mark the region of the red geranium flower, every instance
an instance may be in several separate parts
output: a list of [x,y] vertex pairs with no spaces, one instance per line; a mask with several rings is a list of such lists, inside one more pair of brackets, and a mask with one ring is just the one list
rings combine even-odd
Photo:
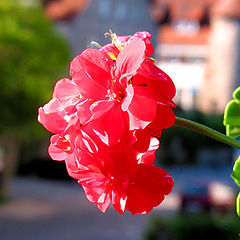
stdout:
[[101,211],[105,212],[111,202],[116,210],[122,214],[127,209],[133,213],[147,213],[154,207],[160,204],[166,195],[172,190],[173,180],[168,173],[158,167],[153,166],[155,156],[155,152],[159,145],[159,141],[152,136],[161,137],[161,129],[171,127],[174,123],[175,117],[171,107],[175,106],[172,100],[175,94],[175,87],[168,75],[155,66],[153,60],[149,58],[154,52],[150,41],[151,35],[147,32],[140,32],[130,36],[123,36],[119,37],[111,33],[112,43],[104,46],[99,49],[87,49],[73,60],[70,67],[70,73],[72,80],[67,78],[59,80],[56,84],[52,98],[49,102],[39,109],[38,121],[47,129],[54,134],[50,139],[49,154],[53,160],[65,161],[69,175],[78,180],[84,190],[89,201],[94,202]]

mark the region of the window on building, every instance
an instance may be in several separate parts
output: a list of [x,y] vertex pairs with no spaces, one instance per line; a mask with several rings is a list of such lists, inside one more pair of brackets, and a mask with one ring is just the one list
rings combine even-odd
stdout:
[[111,5],[110,0],[98,0],[98,13],[100,18],[103,19],[108,19],[110,18],[111,10]]
[[115,15],[115,19],[118,21],[116,22],[122,22],[126,21],[127,13],[127,9],[128,11],[126,3],[119,1],[116,5],[115,12],[114,17]]
[[194,35],[198,34],[199,30],[200,30],[200,26],[199,22],[195,21],[180,20],[178,21],[173,22],[173,27],[176,33],[180,35]]

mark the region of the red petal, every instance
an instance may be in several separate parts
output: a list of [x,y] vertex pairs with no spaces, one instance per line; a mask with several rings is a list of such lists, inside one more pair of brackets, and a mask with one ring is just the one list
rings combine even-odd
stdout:
[[175,115],[173,111],[170,107],[158,104],[157,105],[157,112],[156,117],[154,121],[148,125],[148,128],[152,134],[158,137],[160,137],[160,135],[159,134],[155,135],[157,132],[159,130],[173,126],[173,125],[175,121]]
[[114,207],[119,213],[123,214],[125,211],[126,204],[127,198],[126,193],[122,193],[122,194],[115,190],[113,190],[112,193],[112,203]]
[[135,92],[134,96],[129,106],[128,111],[130,119],[130,130],[143,129],[151,122],[155,119],[156,115],[156,103],[157,102],[152,99],[147,98]]
[[164,196],[170,193],[172,189],[173,185],[173,180],[168,173],[161,169],[162,168],[156,167],[151,165],[139,164],[135,173],[130,177],[130,181],[129,186],[127,190],[128,199],[127,200],[126,209],[132,212],[132,214],[140,213],[145,214],[152,210],[152,208],[157,206],[164,200]]
[[134,142],[132,146],[132,147],[137,150],[136,151],[140,152],[144,152],[148,150],[151,138],[151,134],[149,130],[147,129],[149,128],[144,128],[146,129],[141,129],[134,131],[134,135],[136,138],[136,142]]
[[136,86],[146,85],[145,93],[144,93],[146,96],[154,98],[154,99],[163,104],[164,104],[175,107],[175,105],[172,101],[172,100],[176,93],[176,89],[174,84],[170,77],[153,63],[154,62],[149,61],[145,61],[141,66],[141,68],[139,68],[138,73],[133,79],[132,83],[135,87]]
[[108,138],[108,142],[105,141],[106,144],[110,146],[119,142],[123,134],[126,129],[125,122],[124,118],[125,118],[124,114],[126,114],[121,110],[121,106],[118,102],[114,101],[98,101],[91,106],[91,110],[93,114],[93,120],[96,119],[94,122],[94,130],[103,136],[107,137]]
[[[117,59],[117,57],[119,53],[119,51],[117,47],[113,44],[108,44],[106,45],[105,45],[99,49],[99,51],[104,52],[105,54],[112,53]],[[109,55],[107,55],[109,60],[108,61],[113,64],[114,62]]]
[[158,139],[153,137],[151,137],[150,145],[147,151],[143,153],[138,154],[138,159],[139,159],[138,163],[146,164],[150,164],[150,165],[154,163],[155,157],[155,153],[156,151],[159,147],[159,143],[160,143]]
[[121,184],[116,187],[119,189],[119,187],[123,185],[123,179],[127,178],[128,176],[134,172],[135,172],[137,163],[136,155],[136,151],[127,144],[123,142],[119,143],[114,145],[108,148],[108,149],[109,150],[104,153],[103,151],[102,157],[104,160],[104,168],[106,172],[115,178],[115,177],[122,179]]
[[80,91],[83,96],[88,98],[95,99],[105,99],[107,94],[107,90],[109,86],[111,77],[110,72],[110,68],[106,54],[95,49],[86,49],[83,53],[75,58],[72,62],[70,68],[70,73],[72,77],[74,82],[78,85]]
[[90,110],[90,106],[92,105],[92,101],[86,100],[84,101],[83,101],[76,105],[77,113],[79,119],[82,125],[83,124],[84,124],[91,118],[92,114]]

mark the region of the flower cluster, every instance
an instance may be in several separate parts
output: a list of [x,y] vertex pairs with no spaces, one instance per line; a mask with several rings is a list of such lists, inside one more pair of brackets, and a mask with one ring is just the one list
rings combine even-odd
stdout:
[[65,78],[58,81],[55,86],[52,98],[47,104],[39,108],[38,120],[45,128],[54,134],[50,139],[49,154],[53,160],[64,160],[69,174],[81,184],[89,201],[95,203],[101,211],[105,212],[111,202],[116,210],[123,214],[126,209],[134,214],[139,213],[146,214],[163,201],[165,195],[169,194],[173,185],[173,179],[169,174],[159,167],[154,166],[155,152],[159,145],[157,137],[161,137],[161,130],[174,125],[175,117],[172,109],[175,105],[172,100],[175,94],[175,87],[171,79],[164,72],[154,65],[154,60],[150,58],[154,51],[150,41],[151,34],[147,32],[139,32],[131,36],[117,36],[111,33],[112,43],[96,49],[87,49],[72,60],[70,67],[70,73],[71,79]]

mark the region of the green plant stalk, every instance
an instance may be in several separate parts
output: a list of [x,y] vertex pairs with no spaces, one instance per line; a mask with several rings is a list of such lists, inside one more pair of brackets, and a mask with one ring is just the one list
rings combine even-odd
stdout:
[[236,148],[240,149],[240,141],[238,141],[223,134],[204,125],[197,123],[193,121],[178,117],[176,117],[175,121],[175,125],[177,126],[186,128],[197,132],[214,139],[218,141],[226,144],[235,148]]

